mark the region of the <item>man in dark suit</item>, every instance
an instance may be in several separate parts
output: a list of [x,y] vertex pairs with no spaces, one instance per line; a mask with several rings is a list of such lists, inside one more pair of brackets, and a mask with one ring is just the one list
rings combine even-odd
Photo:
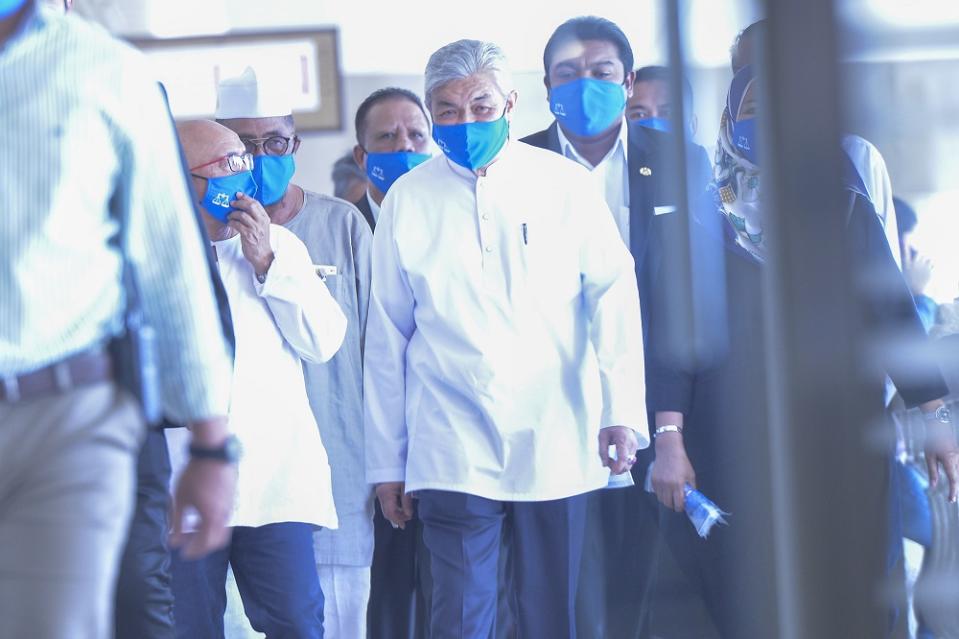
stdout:
[[[634,258],[646,334],[653,298],[654,274],[662,260],[663,233],[676,211],[676,176],[669,174],[666,153],[671,149],[668,133],[629,123],[625,117],[627,101],[632,94],[634,78],[632,49],[622,30],[612,22],[599,17],[579,17],[560,25],[547,42],[544,53],[545,87],[555,121],[545,130],[521,139],[528,144],[555,151],[588,168],[598,180],[622,236]],[[636,637],[645,633],[647,599],[657,536],[658,513],[655,500],[641,489],[651,454],[642,450],[633,471],[636,486],[615,490],[603,490],[591,495],[582,570],[577,604],[578,636],[587,639],[607,637]]]
[[394,87],[387,87],[374,92],[363,101],[357,110],[355,121],[357,143],[353,151],[353,158],[368,176],[368,188],[362,197],[353,203],[369,222],[371,228],[375,228],[380,206],[387,191],[394,181],[406,172],[429,158],[430,125],[428,116],[420,98],[410,90]]

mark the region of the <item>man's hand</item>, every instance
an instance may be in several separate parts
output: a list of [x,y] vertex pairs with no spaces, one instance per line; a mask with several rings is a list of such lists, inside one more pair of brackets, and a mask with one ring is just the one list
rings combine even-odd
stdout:
[[651,477],[652,485],[659,501],[667,507],[677,512],[682,512],[684,508],[685,494],[685,484],[696,486],[695,474],[685,450],[681,433],[667,432],[658,436],[655,441],[655,450],[656,454]]
[[925,455],[931,487],[936,487],[940,479],[939,464],[943,467],[949,483],[949,502],[956,502],[959,495],[959,447],[951,424],[944,424],[936,422],[926,422]]
[[242,251],[245,257],[253,267],[256,275],[266,275],[274,259],[274,255],[270,242],[270,218],[258,201],[242,193],[238,193],[235,201],[231,202],[231,206],[235,209],[228,217],[228,226],[238,232],[241,238]]
[[[638,441],[634,431],[630,428],[623,426],[612,426],[599,430],[599,454],[604,466],[610,468],[612,473],[618,475],[628,471],[635,464]],[[615,445],[616,459],[612,459],[609,453],[609,445]]]
[[405,529],[405,524],[413,518],[413,511],[412,497],[405,493],[405,482],[388,482],[376,485],[376,495],[385,518],[398,528]]
[[[229,542],[231,529],[227,527],[233,503],[237,472],[233,465],[214,460],[191,460],[180,477],[174,494],[172,530],[170,544],[174,547],[182,547],[182,556],[187,559],[196,559],[225,546]],[[200,517],[200,523],[196,532],[188,535],[183,533],[183,525],[187,507],[191,507],[197,511]]]

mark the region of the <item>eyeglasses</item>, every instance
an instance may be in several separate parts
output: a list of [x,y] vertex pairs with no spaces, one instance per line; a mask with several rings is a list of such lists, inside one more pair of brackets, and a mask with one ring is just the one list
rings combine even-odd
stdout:
[[296,135],[288,137],[278,136],[273,136],[262,138],[240,138],[244,144],[248,153],[255,154],[262,148],[264,154],[268,155],[277,156],[286,155],[292,146],[292,151],[295,152],[299,145],[299,138]]
[[225,161],[229,169],[232,173],[237,173],[252,170],[254,165],[252,153],[237,154],[233,153],[223,156],[201,165],[190,168],[190,172]]

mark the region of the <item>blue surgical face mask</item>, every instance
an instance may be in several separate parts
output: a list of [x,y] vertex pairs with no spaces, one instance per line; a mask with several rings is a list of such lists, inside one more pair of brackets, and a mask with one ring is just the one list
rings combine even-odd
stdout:
[[366,161],[366,172],[370,180],[384,195],[395,181],[401,176],[416,166],[428,160],[431,156],[427,154],[408,152],[369,153],[368,151]]
[[490,163],[506,143],[509,133],[509,123],[505,116],[505,112],[499,119],[493,121],[471,122],[452,125],[433,124],[433,139],[448,158],[457,164],[471,170],[483,167]]
[[757,118],[750,118],[733,123],[731,140],[737,151],[750,162],[755,165],[759,166],[758,153],[758,144],[756,124]]
[[565,130],[582,137],[592,137],[604,132],[622,118],[627,100],[626,90],[623,84],[587,78],[579,79],[551,88],[549,98],[552,113]]
[[260,188],[256,198],[266,207],[279,201],[285,195],[291,180],[295,172],[295,163],[293,154],[279,156],[263,155],[254,157],[253,179]]
[[672,131],[670,118],[655,117],[649,117],[634,121],[639,125],[648,128],[668,133]]
[[202,206],[209,214],[220,222],[227,223],[229,214],[234,210],[229,204],[236,199],[236,193],[241,192],[250,197],[255,197],[258,189],[251,170],[220,177],[210,178],[204,178],[207,182],[206,192],[201,202]]
[[6,18],[12,15],[25,5],[26,0],[0,0],[0,19]]

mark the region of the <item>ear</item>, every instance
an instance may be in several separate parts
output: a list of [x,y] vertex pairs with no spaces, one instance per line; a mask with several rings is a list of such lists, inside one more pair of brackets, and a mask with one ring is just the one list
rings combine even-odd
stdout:
[[297,153],[300,146],[301,140],[295,133],[294,135],[293,147],[292,154],[294,155]]
[[366,151],[358,144],[353,147],[353,158],[356,163],[365,173],[366,169]]
[[635,71],[629,71],[625,77],[624,85],[626,90],[627,98],[631,98],[633,94],[635,79]]
[[543,75],[543,83],[546,89],[546,98],[548,102],[550,98],[551,85],[550,84],[548,75]]
[[518,99],[518,94],[516,90],[512,90],[506,97],[506,108],[505,112],[507,116],[511,116],[507,118],[511,120],[512,113],[515,107],[516,103]]
[[206,192],[208,188],[208,180],[196,176],[191,174],[190,177],[194,191],[197,197],[197,203],[202,202],[206,195]]
[[698,116],[695,114],[693,114],[690,119],[690,131],[691,137],[695,137],[698,130]]

